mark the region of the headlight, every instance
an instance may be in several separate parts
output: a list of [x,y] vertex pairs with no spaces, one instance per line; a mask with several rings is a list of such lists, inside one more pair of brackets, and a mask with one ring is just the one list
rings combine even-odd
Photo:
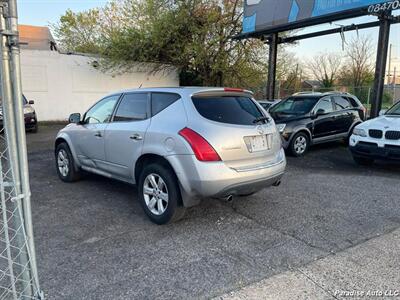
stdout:
[[276,124],[277,130],[281,133],[283,133],[286,127],[286,124]]
[[367,137],[367,134],[365,130],[360,128],[355,128],[353,132],[353,134],[359,136],[363,137]]
[[29,114],[34,113],[34,109],[31,107],[24,107],[24,114]]

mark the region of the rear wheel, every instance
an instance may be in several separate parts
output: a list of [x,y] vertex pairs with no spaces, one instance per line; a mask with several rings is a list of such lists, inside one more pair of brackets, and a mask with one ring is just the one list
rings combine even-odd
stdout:
[[152,222],[162,225],[177,221],[182,218],[185,212],[185,209],[182,205],[182,200],[177,177],[170,168],[160,164],[151,164],[144,168],[140,176],[138,184],[139,198],[141,204],[145,212]]
[[295,135],[292,140],[290,144],[290,149],[289,147],[290,153],[294,156],[299,157],[304,155],[307,151],[310,145],[310,140],[307,134],[303,132],[300,132]]
[[60,179],[65,182],[73,182],[79,180],[81,177],[81,172],[75,168],[75,162],[69,147],[64,141],[57,146],[55,155],[56,161],[57,172]]
[[353,158],[356,163],[356,164],[365,166],[369,166],[373,164],[374,162],[374,160],[370,158],[361,157],[357,156],[353,156]]

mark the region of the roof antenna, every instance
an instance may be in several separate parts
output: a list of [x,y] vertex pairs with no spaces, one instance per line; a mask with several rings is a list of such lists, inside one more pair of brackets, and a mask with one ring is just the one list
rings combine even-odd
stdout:
[[139,89],[141,89],[143,85],[143,83],[141,83],[139,87]]

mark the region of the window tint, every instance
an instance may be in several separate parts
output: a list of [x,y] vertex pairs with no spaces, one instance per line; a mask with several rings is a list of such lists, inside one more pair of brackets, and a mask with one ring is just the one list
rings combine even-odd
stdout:
[[181,98],[180,95],[176,94],[164,93],[152,93],[152,114],[153,116],[157,114]]
[[334,98],[336,105],[336,110],[342,110],[350,108],[352,108],[352,107],[349,101],[345,98],[339,96],[335,96]]
[[115,122],[125,122],[143,120],[147,118],[148,98],[148,94],[144,93],[133,93],[124,95],[117,109],[114,119]]
[[254,125],[254,120],[263,116],[263,115],[256,105],[250,98],[234,96],[216,96],[214,97],[193,97],[192,100],[198,112],[204,117],[210,120],[223,123],[242,125]]
[[88,111],[85,116],[85,123],[91,124],[102,123],[106,123],[110,121],[114,108],[119,98],[119,95],[115,95],[104,99],[99,102]]
[[359,107],[359,104],[356,99],[355,99],[351,97],[346,97],[346,100],[347,98],[350,102],[353,108],[354,107]]
[[321,99],[321,100],[317,105],[314,110],[316,112],[321,109],[324,110],[325,113],[329,113],[333,112],[333,107],[332,102],[330,98],[323,98],[325,99]]
[[266,110],[267,110],[273,105],[270,103],[260,103],[262,107]]
[[398,102],[398,103],[388,110],[385,114],[386,115],[396,115],[396,116],[400,115],[400,102]]
[[290,114],[298,115],[302,115],[310,112],[315,105],[319,100],[319,98],[315,97],[309,97],[311,98],[303,97],[296,97],[292,98],[289,98],[285,100],[282,101],[276,105],[269,110],[273,113],[278,113],[292,115]]

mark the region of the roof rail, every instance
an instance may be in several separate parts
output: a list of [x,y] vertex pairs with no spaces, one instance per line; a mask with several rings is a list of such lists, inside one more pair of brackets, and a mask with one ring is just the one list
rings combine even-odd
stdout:
[[347,92],[335,91],[331,91],[323,93],[325,95],[338,94],[347,95],[351,95],[351,94]]
[[315,94],[323,94],[319,92],[309,91],[305,91],[303,92],[298,92],[293,94],[293,96],[300,95]]

